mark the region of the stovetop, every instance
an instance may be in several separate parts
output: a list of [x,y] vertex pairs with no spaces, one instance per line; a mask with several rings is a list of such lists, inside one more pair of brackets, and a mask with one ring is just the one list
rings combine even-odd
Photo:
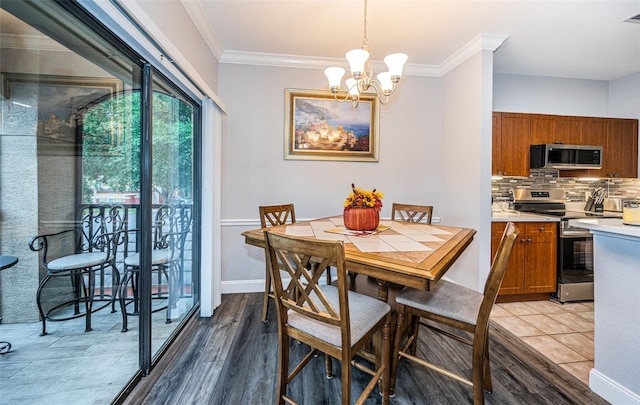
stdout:
[[565,212],[559,215],[550,214],[548,215],[560,216],[564,219],[577,219],[593,217],[604,218],[622,218],[622,213],[609,211],[602,212],[582,211],[563,211]]
[[554,209],[518,209],[522,212],[533,213],[541,215],[547,215],[556,217],[560,217],[563,219],[577,219],[594,217],[597,218],[622,218],[622,213],[620,212],[606,211],[602,212],[582,211],[576,210]]
[[518,189],[514,191],[514,209],[518,211],[558,217],[565,219],[577,219],[593,217],[600,218],[621,218],[623,213],[610,211],[599,212],[579,210],[574,209],[576,206],[567,207],[565,194],[562,189]]

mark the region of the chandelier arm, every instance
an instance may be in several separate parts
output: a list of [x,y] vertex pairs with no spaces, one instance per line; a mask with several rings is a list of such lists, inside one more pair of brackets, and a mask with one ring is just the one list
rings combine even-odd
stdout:
[[384,99],[379,93],[377,93],[377,97],[380,103],[380,104],[385,105],[387,104],[389,100],[389,96],[387,95],[383,95]]
[[380,84],[377,80],[371,80],[370,82],[370,86],[371,88],[372,86],[376,93],[376,95],[378,99],[381,104],[385,105],[387,104],[389,100],[389,96],[395,91],[395,83],[392,91],[388,94],[384,94],[384,93]]
[[343,99],[341,96],[339,99],[338,94],[338,92],[336,91],[337,92],[333,92],[334,96],[334,100],[338,102],[343,103],[350,99],[348,91]]
[[373,65],[371,61],[371,58],[368,58],[366,62],[364,71],[362,73],[363,78],[370,79],[373,77]]
[[369,85],[370,83],[370,87],[373,87],[377,94],[381,94],[387,96],[387,97],[394,93],[396,89],[397,88],[396,83],[392,83],[392,87],[391,91],[387,94],[386,95],[382,89],[382,85],[377,79],[370,80]]

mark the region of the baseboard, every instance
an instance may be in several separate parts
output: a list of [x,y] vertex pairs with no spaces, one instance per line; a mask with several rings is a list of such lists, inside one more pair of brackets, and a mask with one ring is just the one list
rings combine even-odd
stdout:
[[589,379],[589,386],[591,390],[607,401],[613,404],[640,405],[640,395],[631,391],[617,382],[611,379],[594,368],[590,370]]
[[265,279],[258,279],[256,280],[247,280],[225,281],[221,281],[221,294],[251,293],[258,292],[263,292],[265,288]]
[[[265,286],[265,279],[255,279],[253,280],[244,280],[222,281],[221,284],[221,294],[234,294],[247,293],[264,292]],[[324,276],[320,279],[318,284],[322,285],[326,285],[326,279]],[[289,279],[283,279],[283,283],[287,283]]]

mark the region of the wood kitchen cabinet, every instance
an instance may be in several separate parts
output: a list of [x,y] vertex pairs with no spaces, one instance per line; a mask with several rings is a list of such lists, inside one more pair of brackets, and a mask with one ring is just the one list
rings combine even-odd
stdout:
[[[547,299],[550,293],[556,291],[557,286],[556,271],[557,265],[556,261],[557,253],[557,222],[518,222],[514,224],[519,228],[520,232],[513,249],[509,262],[507,270],[499,291],[499,301],[517,301]],[[498,247],[506,222],[492,222],[492,237],[491,248],[493,257]]]
[[492,174],[504,176],[521,176],[525,177],[529,176],[529,150],[531,143],[531,122],[529,114],[493,112],[493,119]]
[[583,134],[583,145],[598,145],[603,146],[603,164],[601,169],[577,170],[562,171],[561,175],[565,177],[588,177],[611,178],[637,178],[638,174],[638,120],[629,119],[584,117]]
[[610,124],[612,120],[608,118],[584,117],[579,117],[583,120],[582,131],[582,140],[581,144],[586,145],[603,146],[603,165],[602,169],[565,170],[561,171],[561,177],[607,177],[606,173],[610,172],[606,165],[610,159],[606,156],[609,149],[607,144],[607,140]]
[[608,128],[606,145],[604,145],[603,168],[601,177],[638,178],[638,120],[634,119],[611,119]]
[[531,114],[531,134],[532,144],[566,144],[571,145],[578,144],[582,144],[583,118],[584,117],[551,115],[535,114]]
[[560,170],[560,177],[638,178],[638,119],[626,119],[518,113],[493,112],[493,127],[492,174],[506,176],[529,176],[529,165],[530,145],[559,143],[579,145],[603,146],[603,169]]

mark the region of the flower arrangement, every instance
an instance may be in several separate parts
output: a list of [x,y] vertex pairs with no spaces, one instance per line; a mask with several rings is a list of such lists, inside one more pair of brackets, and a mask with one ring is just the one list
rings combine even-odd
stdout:
[[383,193],[379,192],[374,189],[372,191],[368,191],[361,188],[356,188],[354,184],[352,184],[352,191],[344,202],[345,210],[346,211],[352,208],[375,208],[378,212],[382,207],[382,203]]

